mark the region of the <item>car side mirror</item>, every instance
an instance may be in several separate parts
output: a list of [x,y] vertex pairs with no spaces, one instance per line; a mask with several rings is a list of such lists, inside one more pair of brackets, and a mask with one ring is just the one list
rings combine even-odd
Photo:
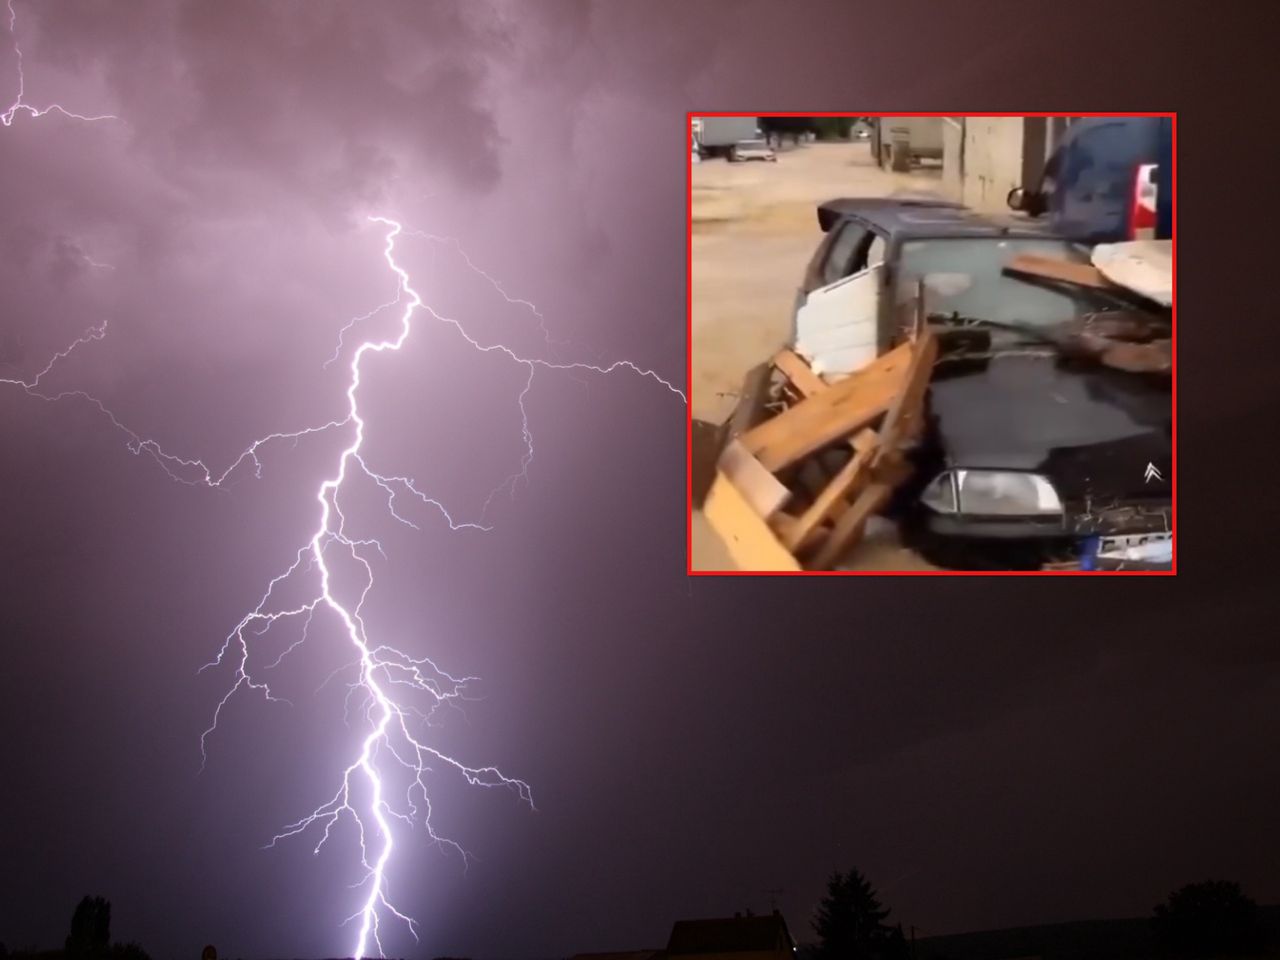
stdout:
[[1023,187],[1015,187],[1008,192],[1007,199],[1007,205],[1012,209],[1016,211],[1022,211],[1025,209],[1026,195]]

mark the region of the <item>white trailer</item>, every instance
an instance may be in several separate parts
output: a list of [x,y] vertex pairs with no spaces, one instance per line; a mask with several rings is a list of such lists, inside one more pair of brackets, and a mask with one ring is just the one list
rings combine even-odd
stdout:
[[901,171],[908,171],[913,164],[924,158],[941,160],[943,156],[943,117],[878,117],[872,127],[872,148],[878,163],[882,166]]
[[724,116],[726,117],[702,117],[694,118],[694,132],[702,152],[708,156],[727,155],[731,147],[738,141],[756,139],[761,136],[758,117]]

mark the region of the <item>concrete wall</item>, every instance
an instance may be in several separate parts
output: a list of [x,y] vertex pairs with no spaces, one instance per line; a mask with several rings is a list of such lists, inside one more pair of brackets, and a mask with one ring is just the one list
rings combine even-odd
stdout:
[[963,158],[965,119],[961,117],[945,117],[943,123],[943,166],[940,193],[949,200],[963,203]]
[[998,117],[980,118],[970,117],[965,120],[961,185],[961,199],[964,204],[980,211],[991,213],[1007,212],[1006,196],[1013,187],[1021,185],[1023,178],[1024,119],[1020,117]]

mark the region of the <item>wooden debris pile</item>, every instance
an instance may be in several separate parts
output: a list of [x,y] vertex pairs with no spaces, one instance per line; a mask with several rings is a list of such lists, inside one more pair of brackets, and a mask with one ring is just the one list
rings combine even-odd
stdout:
[[868,518],[886,508],[894,489],[910,474],[903,450],[918,437],[923,425],[923,403],[938,345],[927,328],[910,341],[882,355],[851,375],[831,383],[818,375],[794,351],[784,350],[749,375],[741,403],[728,425],[725,443],[702,511],[743,570],[762,571],[832,570],[860,538]]

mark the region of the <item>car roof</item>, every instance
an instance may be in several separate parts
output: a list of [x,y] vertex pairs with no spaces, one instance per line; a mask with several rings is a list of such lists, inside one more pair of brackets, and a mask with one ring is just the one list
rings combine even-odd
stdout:
[[917,196],[868,198],[836,198],[820,204],[817,209],[819,225],[827,233],[838,223],[855,217],[869,223],[888,236],[891,241],[915,238],[1007,236],[1033,238],[1055,238],[1055,234],[1029,221],[982,215],[958,203],[935,197]]

